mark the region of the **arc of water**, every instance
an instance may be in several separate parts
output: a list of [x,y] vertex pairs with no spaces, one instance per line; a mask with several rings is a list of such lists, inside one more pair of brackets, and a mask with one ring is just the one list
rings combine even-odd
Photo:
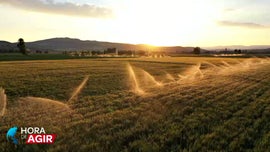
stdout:
[[133,83],[133,88],[134,86],[133,91],[137,94],[144,94],[144,92],[139,86],[139,84],[133,68],[128,62],[127,66],[130,77],[130,79],[131,79]]
[[6,102],[7,98],[5,92],[6,91],[2,88],[0,88],[0,102],[2,105],[2,110],[0,112],[0,116],[4,116],[6,110],[7,100]]
[[151,74],[146,71],[142,69],[141,69],[147,78],[157,86],[163,86],[163,84],[162,83],[157,81]]
[[79,94],[86,84],[89,78],[89,76],[87,75],[80,84],[73,92],[71,96],[68,101],[68,102],[72,100]]

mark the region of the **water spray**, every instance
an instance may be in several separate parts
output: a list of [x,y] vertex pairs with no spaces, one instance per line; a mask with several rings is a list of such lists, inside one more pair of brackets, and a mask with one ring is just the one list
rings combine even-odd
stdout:
[[167,79],[172,81],[175,82],[176,80],[175,79],[171,74],[167,73],[166,72],[166,77]]
[[36,102],[50,104],[58,105],[64,107],[68,109],[70,109],[68,105],[60,101],[53,100],[45,98],[37,97],[25,97],[20,99],[22,100],[34,102]]
[[232,67],[230,64],[224,61],[220,61],[227,67]]
[[151,74],[146,71],[142,69],[141,69],[143,72],[145,76],[145,78],[154,84],[159,87],[163,86],[163,84],[162,83],[157,81]]
[[200,68],[201,68],[201,63],[199,63],[196,65],[191,67],[184,72],[184,74],[178,74],[178,78],[179,76],[180,80],[183,79],[187,79],[192,80],[199,76],[201,78],[205,77],[204,76],[204,75]]
[[0,113],[0,116],[4,116],[6,110],[7,100],[6,102],[7,98],[5,92],[6,91],[2,88],[0,88],[0,102],[2,106],[2,109]]
[[69,100],[68,101],[68,102],[72,100],[76,97],[77,97],[77,96],[81,91],[86,84],[89,78],[89,76],[86,76],[81,83],[73,92]]
[[137,94],[144,94],[144,92],[139,86],[138,81],[135,74],[134,70],[130,64],[128,62],[127,66],[131,81],[133,82],[133,91]]
[[212,63],[207,61],[204,61],[202,62],[213,67],[214,68],[220,68],[220,67]]

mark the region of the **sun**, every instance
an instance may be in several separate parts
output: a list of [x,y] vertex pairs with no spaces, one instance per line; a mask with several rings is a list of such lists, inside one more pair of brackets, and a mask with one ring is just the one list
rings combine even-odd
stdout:
[[208,25],[212,24],[214,20],[218,14],[217,9],[212,6],[202,2],[196,1],[196,3],[193,1],[173,0],[165,1],[151,1],[153,0],[145,1],[140,1],[140,0],[128,5],[129,7],[122,9],[118,12],[118,17],[116,20],[118,26],[114,26],[114,30],[117,28],[123,32],[116,34],[122,37],[122,41],[128,41],[132,43],[139,43],[149,44],[153,45],[158,46],[181,44],[187,44],[196,41],[197,38],[201,36],[203,32],[207,27]]

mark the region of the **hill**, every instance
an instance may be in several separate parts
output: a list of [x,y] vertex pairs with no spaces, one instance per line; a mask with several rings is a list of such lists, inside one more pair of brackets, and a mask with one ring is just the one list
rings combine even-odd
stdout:
[[[119,50],[157,50],[169,52],[174,53],[189,52],[193,51],[193,47],[170,46],[166,47],[151,47],[148,45],[142,44],[134,45],[136,44],[118,43],[106,42],[98,41],[82,40],[78,39],[66,38],[50,38],[52,39],[48,39],[31,42],[26,42],[27,48],[31,50],[35,50],[48,51],[46,50],[55,51],[68,51],[95,50],[100,51],[104,50],[108,48],[116,48]],[[9,49],[14,50],[16,49],[16,43],[11,43],[3,41],[0,41],[0,51],[9,50]]]
[[11,43],[6,41],[0,41],[0,52],[7,52],[12,51],[16,49],[16,44]]
[[[171,46],[164,46],[154,47],[149,45],[143,44],[137,44],[119,43],[107,42],[91,40],[83,40],[71,38],[55,38],[40,40],[39,41],[27,42],[26,43],[27,48],[33,51],[39,50],[42,51],[78,51],[89,50],[102,51],[108,48],[116,48],[119,50],[153,50],[162,51],[170,53],[189,53],[193,51],[194,47]],[[253,45],[249,46],[237,45],[232,45],[230,46],[223,46],[207,47],[203,47],[201,51],[205,52],[208,50],[223,50],[226,48],[230,50],[238,49],[247,50],[257,53],[264,52],[270,52],[270,45]],[[16,43],[12,43],[5,41],[0,41],[0,52],[13,52],[17,50]]]
[[252,45],[248,46],[240,45],[231,45],[229,46],[217,46],[209,47],[205,47],[205,49],[210,50],[224,50],[226,48],[230,50],[238,49],[247,50],[262,50],[270,48],[270,45]]

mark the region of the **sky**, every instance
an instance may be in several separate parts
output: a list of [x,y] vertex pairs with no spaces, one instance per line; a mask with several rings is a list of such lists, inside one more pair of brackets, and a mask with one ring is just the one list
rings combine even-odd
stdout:
[[57,37],[64,37],[77,38],[83,40],[92,40],[139,44],[147,44],[161,46],[201,46],[199,47],[230,45],[270,45],[270,0],[262,0],[258,1],[252,0],[155,0],[0,0],[0,40],[15,42],[21,37],[27,42]]

